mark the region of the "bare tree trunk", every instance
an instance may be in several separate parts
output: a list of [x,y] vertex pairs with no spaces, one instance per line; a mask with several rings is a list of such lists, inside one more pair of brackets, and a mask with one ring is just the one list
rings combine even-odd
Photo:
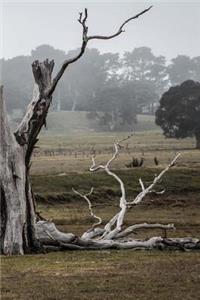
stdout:
[[47,60],[43,63],[35,62],[32,66],[35,82],[33,97],[26,114],[15,134],[12,134],[8,122],[3,95],[3,88],[1,88],[0,99],[0,175],[1,197],[1,252],[7,255],[18,254],[24,254],[24,252],[28,252],[36,250],[40,247],[39,243],[35,236],[35,227],[36,219],[34,199],[29,178],[30,161],[34,146],[37,141],[37,136],[45,122],[49,106],[51,102],[51,97],[44,97],[45,90],[49,89],[51,82],[51,74],[53,69],[54,63]]
[[5,254],[24,254],[24,248],[28,248],[28,237],[27,214],[27,208],[25,187],[26,183],[25,164],[25,152],[24,147],[20,147],[16,141],[10,129],[5,109],[5,105],[3,99],[3,90],[1,87],[0,104],[0,116],[1,126],[0,131],[1,135],[0,146],[0,156],[1,200],[1,242],[2,252]]
[[77,90],[75,90],[74,93],[73,101],[71,110],[73,113],[76,109],[77,104],[78,94]]

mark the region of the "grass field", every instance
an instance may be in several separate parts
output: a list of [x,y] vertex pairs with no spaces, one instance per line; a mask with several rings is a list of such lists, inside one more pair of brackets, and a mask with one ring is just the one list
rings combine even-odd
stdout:
[[108,300],[121,299],[154,300],[185,299],[187,300],[200,298],[199,281],[200,258],[199,253],[161,252],[135,252],[129,251],[95,251],[54,253],[24,257],[9,257],[3,259],[3,265],[4,275],[2,279],[3,288],[2,291],[2,299],[7,299],[34,300],[38,299],[45,300],[69,300],[73,299],[80,300]]
[[[71,202],[78,198],[72,191],[73,187],[78,190],[82,191],[83,193],[89,191],[91,187],[94,187],[94,191],[92,196],[94,203],[109,201],[113,201],[113,199],[120,196],[120,188],[116,181],[111,177],[100,171],[96,173],[66,174],[61,176],[51,175],[47,176],[45,175],[35,176],[37,175],[32,176],[32,180],[34,191],[40,196],[50,200],[52,199],[65,200]],[[162,181],[157,186],[157,191],[165,189],[165,193],[159,197],[164,198],[169,195],[186,195],[189,193],[200,193],[200,171],[197,169],[182,169],[177,167],[177,168],[172,169],[164,176]],[[142,177],[145,185],[149,184],[154,178],[155,173],[159,173],[162,169],[156,168],[143,169],[139,168],[135,170],[130,169],[124,170],[117,170],[116,173],[122,178],[125,183],[127,198],[133,198],[141,189],[138,180]],[[151,196],[156,198],[156,194]]]
[[[142,300],[155,299],[160,300],[177,299],[182,300],[199,299],[200,295],[199,285],[200,281],[200,252],[182,252],[134,251],[129,250],[125,251],[73,251],[35,255],[30,255],[23,257],[2,257],[2,299],[22,300],[31,299],[54,300],[89,299],[94,300],[109,299],[135,299]],[[126,224],[137,223],[146,221],[167,223],[172,222],[176,223],[177,230],[168,233],[168,237],[181,236],[200,236],[199,206],[196,192],[185,197],[180,195],[173,200],[171,196],[165,199],[166,203],[158,199],[147,199],[147,203],[137,207],[127,215]],[[38,208],[44,216],[54,221],[60,230],[81,234],[92,225],[92,221],[88,214],[86,203],[74,199],[74,202],[59,202],[55,204],[51,201],[44,203],[40,203]],[[94,208],[96,213],[102,217],[105,222],[118,209],[113,205],[107,207],[104,202],[102,206]],[[136,238],[146,238],[151,236],[162,235],[162,230],[146,231],[139,231]]]
[[[87,116],[87,112],[81,111],[62,111],[58,112],[50,112],[48,115],[47,122],[48,130],[54,133],[55,134],[64,134],[72,132],[86,132],[93,131],[95,127],[97,127],[96,121],[94,119],[93,121],[88,119]],[[154,116],[148,115],[138,115],[137,118],[137,124],[134,125],[134,129],[138,131],[153,130],[159,130],[159,127],[155,125],[155,120]]]
[[[44,175],[64,173],[82,173],[87,171],[91,163],[91,155],[95,153],[97,161],[102,162],[109,159],[113,152],[113,142],[126,137],[131,133],[126,132],[124,133],[94,133],[72,134],[56,136],[48,135],[43,135],[40,140],[33,159],[32,170],[32,174],[40,175]],[[181,140],[171,139],[166,139],[160,132],[154,131],[145,131],[147,132],[135,133],[132,138],[124,143],[124,146],[118,159],[112,164],[113,168],[120,169],[124,169],[126,164],[130,162],[133,156],[139,158],[144,157],[144,167],[154,167],[154,157],[156,156],[159,161],[159,166],[165,166],[178,151],[182,153],[177,166],[183,167],[200,168],[200,151],[195,149],[195,141],[193,138],[189,138]]]
[[[2,299],[14,299],[69,300],[80,299],[103,300],[122,299],[153,300],[184,299],[189,300],[200,299],[200,252],[185,252],[129,251],[73,251],[35,255],[30,255],[23,257],[2,257]],[[126,137],[128,133],[76,133],[71,132],[56,136],[46,133],[42,135],[39,144],[40,148],[34,158],[32,168],[32,181],[34,190],[37,195],[38,205],[37,210],[46,218],[54,221],[61,230],[79,235],[89,228],[93,221],[89,215],[86,203],[72,192],[72,187],[83,192],[88,192],[92,185],[95,189],[91,199],[96,214],[101,216],[104,223],[117,211],[120,193],[119,188],[114,180],[102,172],[91,174],[88,170],[91,155],[95,153],[97,162],[105,162],[112,154],[112,141]],[[125,221],[127,225],[135,223],[146,222],[175,223],[177,229],[168,233],[168,237],[185,236],[200,237],[200,152],[194,149],[195,140],[191,139],[179,140],[165,139],[159,131],[138,132],[127,142],[121,154],[113,164],[113,168],[126,184],[128,199],[134,197],[140,189],[137,179],[142,178],[146,184],[154,178],[154,174],[159,172],[177,152],[183,153],[176,166],[167,173],[162,182],[158,185],[158,189],[166,188],[166,194],[160,195],[150,194],[142,204],[129,211]],[[142,168],[127,169],[124,165],[131,160],[132,156],[146,159]],[[135,238],[144,238],[163,235],[162,230],[140,230]],[[153,160],[156,155],[160,164],[156,167]]]

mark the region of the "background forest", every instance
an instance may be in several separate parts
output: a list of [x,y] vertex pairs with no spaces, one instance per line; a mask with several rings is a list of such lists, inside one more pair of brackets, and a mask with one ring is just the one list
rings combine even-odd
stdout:
[[[62,110],[69,111],[88,111],[88,119],[96,119],[99,128],[105,130],[130,130],[135,123],[137,114],[154,114],[158,106],[159,100],[162,94],[171,87],[189,79],[195,80],[199,80],[200,76],[200,56],[191,58],[185,55],[179,55],[167,62],[165,56],[155,56],[150,48],[146,47],[134,48],[132,52],[126,52],[122,55],[115,53],[100,53],[97,49],[93,48],[87,49],[85,55],[65,73],[56,91],[52,111],[58,111]],[[33,79],[31,71],[31,63],[37,59],[41,61],[47,58],[55,60],[55,73],[66,58],[72,57],[79,49],[71,50],[66,53],[49,45],[42,45],[31,51],[31,56],[18,56],[11,59],[1,59],[0,63],[2,67],[2,80],[5,87],[5,97],[9,114],[15,119],[21,116],[25,107],[29,103],[33,85]]]

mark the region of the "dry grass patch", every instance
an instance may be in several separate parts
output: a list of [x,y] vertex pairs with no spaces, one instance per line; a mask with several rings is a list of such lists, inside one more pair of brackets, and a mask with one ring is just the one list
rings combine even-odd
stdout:
[[199,253],[163,252],[137,252],[129,251],[94,251],[55,253],[32,256],[3,258],[2,263],[3,267],[2,280],[2,299],[18,299],[22,300],[33,299],[49,300],[50,299],[91,299],[95,300],[106,299],[137,299],[142,300],[151,299],[156,300],[160,299],[164,300],[173,299],[198,299],[200,296],[200,292],[199,288],[200,280],[199,274],[200,270],[200,257]]

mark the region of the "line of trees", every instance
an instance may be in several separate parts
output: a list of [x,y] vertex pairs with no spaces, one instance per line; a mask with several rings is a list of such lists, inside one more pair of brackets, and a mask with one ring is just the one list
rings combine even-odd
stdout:
[[[154,104],[158,102],[162,94],[171,86],[179,84],[187,79],[199,80],[200,76],[200,56],[192,58],[184,55],[180,55],[172,59],[170,63],[166,65],[166,60],[164,56],[155,56],[150,48],[146,47],[135,48],[132,52],[125,52],[121,58],[118,53],[106,53],[102,54],[96,49],[87,49],[84,57],[76,64],[70,67],[69,71],[65,74],[59,84],[55,97],[54,110],[71,110],[96,111],[100,109],[104,115],[110,113],[108,119],[117,114],[117,112],[112,111],[111,107],[117,106],[120,115],[123,116],[125,112],[120,111],[120,106],[124,106],[124,102],[130,111],[135,111],[137,106],[137,112],[144,112],[148,113],[155,112]],[[4,91],[8,109],[10,113],[15,109],[23,109],[28,103],[33,84],[33,78],[31,74],[30,66],[32,62],[37,59],[41,61],[47,57],[55,59],[56,66],[60,66],[64,59],[78,53],[78,49],[69,51],[66,55],[64,51],[56,49],[48,45],[42,45],[31,51],[31,56],[20,56],[6,60],[2,59],[0,63],[2,67],[2,80],[5,87]],[[118,89],[115,96],[115,101],[113,95],[113,89]]]

